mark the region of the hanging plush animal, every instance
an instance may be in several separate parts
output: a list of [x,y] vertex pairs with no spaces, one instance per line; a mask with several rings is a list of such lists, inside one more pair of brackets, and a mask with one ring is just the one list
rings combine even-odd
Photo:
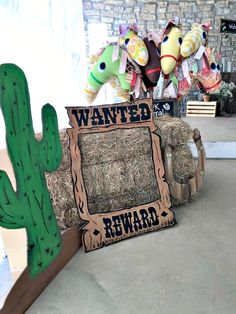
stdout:
[[207,92],[211,93],[212,92],[218,91],[221,87],[221,81],[220,66],[214,54],[214,49],[212,49],[208,47],[205,51],[201,60],[201,62],[199,66],[199,70],[198,72],[194,74],[194,78],[199,81],[206,91]]
[[115,91],[117,97],[119,97],[121,101],[130,101],[130,92],[127,90],[122,89],[118,78],[116,77],[118,76],[113,76],[108,82]]
[[190,31],[184,36],[182,44],[180,50],[182,57],[186,58],[188,57],[199,49],[201,45],[205,46],[207,39],[207,34],[209,31],[210,27],[210,23],[206,23],[204,24],[193,24]]
[[160,63],[160,57],[156,46],[153,40],[151,40],[147,37],[146,36],[143,40],[147,48],[149,56],[149,59],[147,65],[141,68],[144,83],[147,88],[156,86],[160,76],[160,70],[161,72]]
[[161,54],[161,68],[164,74],[168,75],[169,74],[173,71],[176,65],[179,60],[180,54],[180,47],[182,43],[182,30],[180,25],[179,24],[179,20],[175,19],[177,20],[172,20],[168,22],[163,32],[163,39],[160,46]]
[[149,57],[147,48],[144,42],[141,37],[138,36],[138,28],[137,24],[133,23],[135,24],[127,25],[123,24],[119,26],[120,36],[118,40],[118,45],[119,45],[125,49],[126,49],[131,58],[139,65],[144,67],[147,63]]
[[192,55],[177,65],[174,71],[170,76],[170,79],[173,83],[177,92],[176,91],[177,96],[187,96],[191,88],[194,84],[195,80],[193,74],[198,72],[198,67],[197,62],[194,55]]
[[221,86],[221,80],[219,64],[214,56],[214,50],[205,47],[205,51],[202,52],[201,56],[199,56],[198,52],[190,56],[177,65],[174,72],[170,76],[170,81],[167,87],[164,92],[164,96],[168,98],[168,90],[171,89],[176,91],[176,96],[187,96],[192,86],[197,85],[199,82],[206,91],[211,92],[219,90]]
[[110,44],[101,50],[95,58],[96,61],[90,73],[87,81],[87,85],[85,90],[85,94],[89,103],[93,102],[102,86],[107,82],[114,76],[117,77],[124,92],[129,92],[135,88],[137,84],[137,75],[140,71],[138,67],[129,58],[128,53],[123,49],[117,45]]

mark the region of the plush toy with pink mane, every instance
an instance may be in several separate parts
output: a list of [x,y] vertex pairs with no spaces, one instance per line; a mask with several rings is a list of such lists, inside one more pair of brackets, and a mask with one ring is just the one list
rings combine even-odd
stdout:
[[169,91],[175,91],[175,97],[188,95],[189,92],[192,86],[200,84],[203,89],[208,92],[214,92],[220,89],[221,85],[221,81],[220,68],[218,61],[214,54],[214,50],[208,47],[200,50],[186,58],[181,63],[177,65],[174,71],[170,76],[170,80],[167,86],[164,91],[163,96],[172,98],[173,94],[169,96]]

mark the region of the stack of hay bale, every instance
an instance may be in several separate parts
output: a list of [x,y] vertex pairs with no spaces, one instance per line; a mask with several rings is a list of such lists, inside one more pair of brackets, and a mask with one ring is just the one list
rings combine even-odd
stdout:
[[189,125],[189,124],[185,122],[178,118],[163,117],[159,118],[155,118],[154,122],[157,127],[157,133],[161,139],[161,146],[163,153],[165,148],[168,143],[168,138],[171,136],[175,141],[175,145],[172,152],[173,158],[173,167],[174,177],[177,182],[182,183],[187,183],[189,179],[193,177],[195,173],[195,165],[189,145],[188,145],[191,139],[192,141],[193,131]]
[[84,184],[87,196],[87,202],[90,214],[94,214],[117,211],[127,208],[132,208],[143,204],[150,203],[160,198],[160,196],[153,163],[150,131],[148,127],[140,127],[142,128],[119,129],[108,132],[81,134],[78,138],[78,143],[81,155],[81,165]]
[[[165,164],[165,150],[166,146],[170,144],[170,140],[171,138],[172,156],[173,175],[175,181],[180,184],[186,184],[189,180],[195,176],[196,166],[189,146],[189,142],[193,140],[193,131],[189,125],[189,124],[185,122],[178,118],[166,117],[162,117],[160,118],[155,118],[154,122],[157,127],[157,133],[161,139],[161,146],[163,161]],[[181,204],[191,200],[176,199],[171,193],[171,198],[172,206],[180,205]]]
[[62,147],[63,155],[62,161],[60,166],[55,172],[51,173],[46,173],[46,179],[50,195],[59,227],[62,231],[72,226],[81,224],[81,220],[79,218],[78,212],[74,197],[72,178],[70,169],[71,163],[69,145],[69,139],[66,130],[60,130],[60,138]]
[[[55,211],[60,230],[66,229],[74,225],[81,225],[81,220],[80,220],[74,198],[73,186],[70,168],[71,164],[69,145],[69,139],[66,130],[61,130],[60,135],[63,152],[63,159],[61,164],[57,171],[46,175],[47,184]],[[187,123],[178,118],[166,117],[156,118],[154,121],[157,128],[157,133],[161,139],[161,148],[163,153],[165,148],[168,143],[168,139],[170,135],[175,139],[172,156],[174,177],[177,182],[182,183],[187,183],[194,175],[196,167],[188,144],[192,137],[192,129]],[[179,200],[175,200],[172,196],[172,205],[176,205],[182,202]],[[90,145],[91,152],[94,147]]]

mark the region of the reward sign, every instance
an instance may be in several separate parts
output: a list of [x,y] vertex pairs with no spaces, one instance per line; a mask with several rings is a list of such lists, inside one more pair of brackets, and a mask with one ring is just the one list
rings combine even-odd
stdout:
[[70,145],[72,164],[72,174],[76,201],[80,216],[86,223],[83,229],[83,243],[86,251],[90,251],[120,240],[133,236],[160,229],[175,224],[174,213],[169,209],[170,205],[169,189],[167,184],[163,178],[164,174],[160,148],[159,137],[155,134],[156,128],[153,122],[153,112],[151,100],[144,99],[130,103],[93,107],[67,107],[71,128],[67,130],[70,138]]

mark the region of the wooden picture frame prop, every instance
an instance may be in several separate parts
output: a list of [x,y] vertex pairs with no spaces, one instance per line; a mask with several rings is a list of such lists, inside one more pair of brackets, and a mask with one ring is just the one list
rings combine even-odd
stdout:
[[[74,186],[75,199],[79,210],[80,218],[86,222],[83,228],[83,244],[86,252],[91,251],[121,240],[134,236],[166,227],[171,226],[175,224],[175,218],[174,214],[170,209],[171,204],[168,185],[164,178],[164,169],[161,154],[159,137],[155,133],[156,128],[153,121],[153,108],[151,99],[140,99],[130,103],[125,103],[94,107],[66,107],[72,128],[67,129],[70,140],[70,145],[72,164],[72,175]],[[95,144],[97,134],[107,135],[111,132],[122,130],[139,130],[140,127],[149,131],[151,152],[150,156],[153,166],[153,171],[157,186],[158,193],[158,197],[145,204],[141,203],[134,206],[125,208],[108,211],[104,204],[104,210],[97,213],[91,213],[88,197],[88,183],[85,184],[83,167],[85,162],[85,158],[81,152],[82,147],[80,137],[86,135],[93,135]],[[86,161],[87,162],[91,154],[88,154]],[[117,137],[117,133],[113,133],[117,141]],[[130,145],[135,144],[131,142],[126,144]],[[116,142],[112,149],[115,150]]]

